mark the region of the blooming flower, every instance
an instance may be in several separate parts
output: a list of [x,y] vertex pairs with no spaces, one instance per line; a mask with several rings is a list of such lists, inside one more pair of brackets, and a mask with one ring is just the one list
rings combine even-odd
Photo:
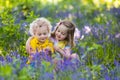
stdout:
[[88,26],[84,26],[85,33],[88,34],[91,32],[91,28]]
[[78,28],[75,28],[74,39],[77,40],[80,38],[80,32]]
[[120,33],[119,33],[115,35],[115,38],[120,38]]

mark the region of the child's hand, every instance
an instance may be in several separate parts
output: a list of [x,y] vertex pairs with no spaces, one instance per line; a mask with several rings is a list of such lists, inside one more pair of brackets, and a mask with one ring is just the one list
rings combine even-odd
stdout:
[[55,51],[59,53],[61,56],[62,57],[63,57],[65,53],[64,49],[59,48],[61,47],[55,46],[54,47]]
[[56,46],[54,46],[54,50],[58,52],[59,52],[60,48]]
[[64,50],[65,52],[64,56],[67,58],[69,58],[71,54],[71,50],[70,49],[66,49]]
[[30,40],[34,37],[32,37],[28,38],[28,40],[26,42],[26,50],[28,54],[29,52],[29,55],[32,51],[32,49],[30,45]]
[[51,49],[52,48],[48,47],[42,50],[48,55],[51,55]]
[[48,47],[43,50],[44,51],[51,51],[50,47]]

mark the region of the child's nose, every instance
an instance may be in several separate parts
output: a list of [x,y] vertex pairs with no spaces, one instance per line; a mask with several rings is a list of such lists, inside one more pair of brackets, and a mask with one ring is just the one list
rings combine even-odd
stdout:
[[62,35],[60,34],[62,33],[58,33],[58,36]]
[[43,34],[41,37],[45,37]]

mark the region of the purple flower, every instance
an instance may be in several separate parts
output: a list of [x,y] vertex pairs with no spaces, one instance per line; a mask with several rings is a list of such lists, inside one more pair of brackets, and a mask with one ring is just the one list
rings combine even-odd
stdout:
[[120,33],[116,33],[118,34],[115,34],[115,38],[120,38]]
[[81,73],[79,72],[75,72],[77,73],[72,74],[72,80],[77,80],[81,77]]
[[105,75],[105,80],[111,80],[111,78],[107,75]]
[[89,34],[91,32],[91,28],[88,26],[84,26],[84,28],[85,34]]
[[5,80],[3,76],[2,78],[0,75],[0,80]]
[[4,61],[4,57],[2,56],[0,56],[0,61],[3,62]]
[[117,60],[114,60],[114,64],[117,66],[119,66],[120,64]]
[[45,79],[50,79],[50,80],[54,79],[54,75],[55,74],[51,73],[46,72],[44,75]]
[[76,42],[80,37],[80,32],[78,28],[75,28],[74,39]]
[[20,54],[17,53],[17,51],[13,52],[12,53],[11,51],[10,56],[15,56],[16,58],[20,58]]
[[6,61],[9,63],[12,63],[13,61],[12,56],[11,58],[8,54],[6,57]]
[[25,22],[21,24],[21,27],[25,27],[29,24]]

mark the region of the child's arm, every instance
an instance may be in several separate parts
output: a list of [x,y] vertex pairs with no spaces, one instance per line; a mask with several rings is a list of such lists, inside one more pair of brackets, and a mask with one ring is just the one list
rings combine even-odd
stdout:
[[34,37],[32,37],[28,38],[28,40],[26,42],[26,49],[27,53],[31,54],[29,53],[31,53],[31,49],[32,49],[30,45],[30,40]]
[[65,50],[60,48],[56,46],[54,46],[55,51],[59,52],[62,57],[69,58],[70,57],[71,49],[70,48],[66,48]]

